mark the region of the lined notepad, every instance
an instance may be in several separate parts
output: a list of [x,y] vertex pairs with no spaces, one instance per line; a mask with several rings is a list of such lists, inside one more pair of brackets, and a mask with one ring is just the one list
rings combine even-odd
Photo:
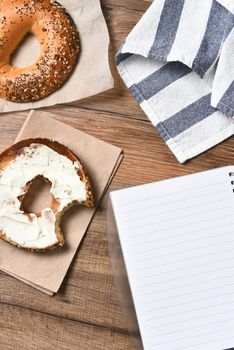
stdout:
[[234,165],[217,169],[149,184],[111,192],[110,196],[126,267],[143,343],[145,350],[222,350],[234,347],[234,192]]

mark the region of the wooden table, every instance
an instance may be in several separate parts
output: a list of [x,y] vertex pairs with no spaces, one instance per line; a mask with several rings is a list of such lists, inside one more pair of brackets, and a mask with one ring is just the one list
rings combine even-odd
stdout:
[[[122,316],[113,279],[109,256],[106,229],[106,197],[95,217],[63,284],[58,294],[54,297],[49,297],[0,271],[0,350],[51,350],[127,350],[135,349]],[[112,190],[118,188],[172,177],[233,163],[234,138],[233,137],[184,165],[179,164],[157,133],[133,98],[124,86],[117,74],[114,65],[114,55],[121,42],[151,3],[149,0],[102,0],[103,11],[109,27],[111,38],[110,57],[116,84],[115,89],[73,105],[48,108],[49,111],[56,114],[58,119],[84,131],[122,148],[125,153],[125,158],[111,185]],[[12,143],[22,125],[27,112],[0,115],[0,151]]]

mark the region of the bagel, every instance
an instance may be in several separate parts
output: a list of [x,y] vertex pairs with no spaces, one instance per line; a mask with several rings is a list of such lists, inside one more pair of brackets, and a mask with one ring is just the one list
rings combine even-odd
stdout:
[[[0,98],[13,102],[20,103],[34,102],[43,98],[51,94],[61,87],[69,77],[73,70],[77,62],[80,50],[79,47],[79,36],[78,31],[70,16],[62,6],[55,1],[49,0],[0,0]],[[11,56],[27,33],[31,33],[36,36],[40,44],[40,53],[36,62],[28,67],[15,67],[11,65]]]
[[[24,140],[15,144],[4,151],[0,156],[0,237],[4,240],[18,247],[33,251],[44,251],[53,249],[59,246],[63,246],[65,242],[60,226],[62,217],[66,210],[75,205],[90,207],[94,206],[94,201],[90,181],[85,171],[78,158],[67,148],[61,144],[52,140],[36,138]],[[39,213],[29,213],[25,212],[22,206],[22,202],[34,180],[39,177],[42,177],[51,184],[50,192],[52,196],[52,200],[50,206],[44,209]]]

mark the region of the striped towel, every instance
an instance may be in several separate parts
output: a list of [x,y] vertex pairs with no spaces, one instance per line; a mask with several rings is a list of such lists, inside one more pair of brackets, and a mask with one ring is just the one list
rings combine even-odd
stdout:
[[184,162],[222,141],[234,133],[234,80],[234,0],[155,0],[136,26],[135,26],[122,45],[116,57],[117,68],[127,86],[171,150],[180,162]]

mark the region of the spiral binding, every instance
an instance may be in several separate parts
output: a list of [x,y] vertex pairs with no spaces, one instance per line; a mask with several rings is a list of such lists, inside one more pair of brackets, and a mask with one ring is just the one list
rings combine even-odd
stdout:
[[[229,172],[229,176],[231,177],[234,176],[234,172]],[[231,184],[232,185],[234,185],[234,181],[232,179]],[[233,188],[233,192],[234,194],[234,190]]]

